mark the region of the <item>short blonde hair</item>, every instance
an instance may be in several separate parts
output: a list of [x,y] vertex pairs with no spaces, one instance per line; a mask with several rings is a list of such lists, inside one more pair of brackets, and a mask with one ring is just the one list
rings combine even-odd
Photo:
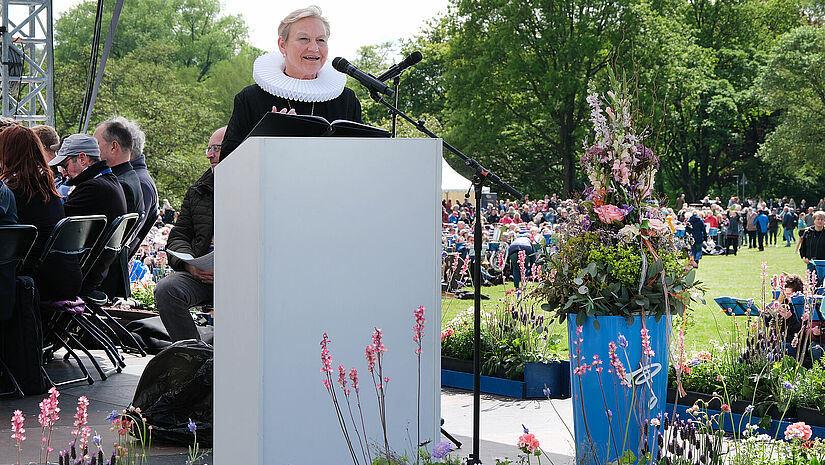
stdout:
[[825,211],[819,210],[818,210],[813,213],[814,220],[815,219],[821,218],[825,219]]
[[296,10],[287,15],[281,22],[278,28],[278,36],[285,41],[287,40],[290,30],[292,24],[304,18],[315,18],[320,20],[324,25],[327,37],[330,35],[330,26],[328,21],[322,14],[320,7],[311,4],[310,6]]

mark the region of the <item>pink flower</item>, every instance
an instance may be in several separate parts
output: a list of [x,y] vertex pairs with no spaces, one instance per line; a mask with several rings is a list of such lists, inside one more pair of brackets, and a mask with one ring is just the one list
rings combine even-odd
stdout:
[[19,447],[20,443],[26,439],[25,435],[24,420],[25,420],[21,410],[15,410],[12,417],[11,421],[11,425],[13,433],[11,437],[17,441]]
[[619,380],[621,385],[630,387],[630,384],[627,378],[627,374],[622,362],[618,357],[616,353],[617,346],[615,342],[611,341],[609,344],[609,353],[610,365],[615,371],[615,375]]
[[329,352],[328,347],[330,340],[326,331],[323,335],[323,338],[320,344],[322,348],[321,354],[322,366],[321,372],[328,373],[332,372],[331,364],[332,366],[332,358]]
[[423,306],[419,306],[414,312],[415,324],[413,328],[413,340],[418,346],[415,352],[418,355],[420,355],[422,351],[421,346],[422,342],[422,338],[424,334],[424,327],[426,320],[424,314],[425,310]]
[[42,427],[44,429],[52,427],[59,418],[58,414],[60,411],[57,398],[60,394],[54,386],[49,391],[50,396],[43,399],[39,405],[42,412],[38,415],[38,420]]
[[447,329],[441,331],[441,339],[442,343],[447,337],[454,335],[454,331],[453,329],[448,327]]
[[365,350],[365,354],[368,366],[368,372],[373,373],[376,362],[376,355],[375,350],[372,345],[368,345]]
[[523,452],[532,453],[539,448],[539,443],[535,436],[531,433],[526,433],[519,437],[518,446]]
[[721,407],[721,411],[726,413],[730,413],[731,411],[729,404],[722,404]]
[[620,222],[625,216],[623,211],[617,207],[613,205],[602,205],[594,208],[594,212],[598,215],[599,219],[602,223],[609,224],[613,222]]
[[[82,396],[78,398],[78,403],[75,416],[74,414],[75,421],[72,423],[75,427],[79,428],[86,425],[88,416],[87,412],[89,401],[86,396]],[[71,434],[77,435],[81,431],[75,430]]]
[[519,252],[518,250],[518,263],[521,274],[521,279],[524,280],[526,279],[526,268],[525,264],[526,258],[526,253],[524,250],[520,250]]
[[376,354],[381,352],[385,352],[386,348],[382,342],[382,330],[379,328],[375,328],[373,332],[373,347]]
[[787,427],[784,433],[786,440],[793,440],[800,439],[798,440],[806,441],[810,439],[812,435],[812,431],[810,426],[803,422],[797,422],[792,424]]
[[347,392],[346,388],[347,384],[346,377],[346,370],[343,364],[338,367],[339,374],[337,383],[341,386],[342,390],[346,393]]
[[653,236],[654,235],[659,236],[666,233],[670,228],[666,223],[661,220],[653,218],[647,219],[648,226]]
[[644,354],[651,358],[655,356],[655,352],[652,349],[650,345],[650,337],[647,328],[643,328],[640,330],[642,347]]
[[358,373],[356,369],[357,368],[351,368],[350,372],[349,373],[349,377],[352,382],[352,386],[355,390],[357,395],[358,392],[359,394],[359,386]]

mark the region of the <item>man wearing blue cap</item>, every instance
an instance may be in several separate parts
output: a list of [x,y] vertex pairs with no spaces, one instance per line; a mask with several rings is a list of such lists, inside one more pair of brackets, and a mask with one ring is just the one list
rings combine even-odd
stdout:
[[[69,179],[67,183],[72,189],[64,203],[64,209],[67,216],[97,215],[102,214],[106,216],[109,224],[127,212],[125,195],[117,179],[105,160],[101,160],[98,142],[94,137],[84,134],[73,134],[65,139],[56,157],[48,163],[52,166],[61,166]],[[105,271],[115,258],[113,254],[111,257],[101,257],[85,279],[81,291],[81,295],[88,295],[97,289],[105,276]]]

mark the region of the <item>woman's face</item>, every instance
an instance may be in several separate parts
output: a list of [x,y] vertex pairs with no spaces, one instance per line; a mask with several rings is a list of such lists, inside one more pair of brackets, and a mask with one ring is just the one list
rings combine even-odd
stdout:
[[284,55],[286,63],[285,71],[288,76],[298,79],[315,79],[319,70],[323,67],[327,58],[327,32],[322,21],[316,18],[308,17],[297,21],[292,24],[286,41],[279,37],[278,44],[280,52]]
[[821,215],[817,215],[815,216],[814,217],[814,226],[817,231],[818,231],[822,230],[825,225],[825,218]]
[[784,287],[784,289],[783,290],[786,298],[790,298],[795,292],[793,288],[791,287]]

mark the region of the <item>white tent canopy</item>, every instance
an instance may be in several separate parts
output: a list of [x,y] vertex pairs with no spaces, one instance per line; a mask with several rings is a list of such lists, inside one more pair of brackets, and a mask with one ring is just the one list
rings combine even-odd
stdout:
[[[442,192],[467,192],[470,188],[472,184],[471,181],[464,177],[452,168],[442,157]],[[482,192],[489,192],[489,187],[485,186],[482,190]]]

